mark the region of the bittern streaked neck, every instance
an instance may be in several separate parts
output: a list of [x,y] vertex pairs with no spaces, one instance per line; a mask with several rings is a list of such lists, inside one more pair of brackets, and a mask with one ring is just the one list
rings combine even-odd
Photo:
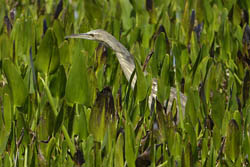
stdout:
[[[76,34],[75,34],[68,36],[64,37],[67,38],[78,38],[92,40],[98,41],[104,43],[115,51],[117,57],[120,64],[125,75],[127,80],[129,80],[135,68],[135,65],[133,57],[129,52],[117,39],[107,32],[103,30],[99,29],[97,30],[93,30],[86,33]],[[153,98],[155,98],[157,94],[157,80],[153,79],[152,89],[151,94],[149,98],[149,104],[151,107],[152,99]],[[177,93],[176,89],[171,87],[170,95],[169,100],[169,104],[172,104],[173,100],[178,98],[177,97]],[[181,103],[183,114],[185,110],[186,101],[186,97],[181,93],[180,94]],[[136,73],[135,75],[132,82],[132,88],[134,88],[136,80]],[[171,108],[169,108],[173,105],[168,105],[168,107],[167,111],[169,112]]]
[[[96,30],[93,30],[86,33],[76,34],[75,34],[68,36],[64,37],[67,38],[79,38],[84,39],[93,40],[105,43],[108,46],[112,48],[115,52],[119,62],[125,75],[127,80],[129,80],[135,68],[134,60],[127,49],[114,37],[112,35],[105,31],[100,29]],[[136,81],[136,76],[135,76],[132,82],[133,89]]]

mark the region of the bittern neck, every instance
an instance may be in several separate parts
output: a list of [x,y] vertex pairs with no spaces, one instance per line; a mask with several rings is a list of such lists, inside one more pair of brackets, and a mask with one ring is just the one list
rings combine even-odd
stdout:
[[[115,51],[117,57],[123,71],[127,80],[129,81],[132,74],[135,68],[134,60],[133,57],[125,47],[117,40],[111,35],[109,33],[109,37],[105,38],[105,43]],[[135,75],[132,81],[132,88],[134,88],[137,76]]]

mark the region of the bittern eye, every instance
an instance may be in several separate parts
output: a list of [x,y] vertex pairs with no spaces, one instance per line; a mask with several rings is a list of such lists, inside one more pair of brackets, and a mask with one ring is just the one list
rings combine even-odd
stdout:
[[88,34],[92,37],[94,37],[94,34]]

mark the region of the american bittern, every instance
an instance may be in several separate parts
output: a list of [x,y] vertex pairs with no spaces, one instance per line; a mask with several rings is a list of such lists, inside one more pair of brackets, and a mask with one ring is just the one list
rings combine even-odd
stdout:
[[[64,37],[67,38],[78,38],[92,40],[98,41],[104,43],[115,51],[117,57],[123,71],[127,80],[129,80],[135,68],[135,65],[133,57],[129,52],[117,39],[107,32],[103,30],[97,29],[99,30],[93,30],[86,33],[76,34],[75,34],[68,36]],[[169,101],[168,105],[167,112],[169,112],[172,105],[173,100],[176,99],[177,101],[177,92],[175,88],[171,87]],[[149,97],[149,106],[151,106],[152,100],[154,98],[156,98],[157,92],[157,80],[153,79],[151,95]],[[180,94],[181,107],[184,114],[185,111],[186,99],[186,96],[181,93]],[[133,79],[130,87],[134,88],[136,81],[137,75],[136,77],[136,73]]]

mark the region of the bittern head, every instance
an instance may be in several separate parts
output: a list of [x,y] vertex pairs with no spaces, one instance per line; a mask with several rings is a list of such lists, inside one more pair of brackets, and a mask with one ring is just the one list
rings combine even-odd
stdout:
[[[70,35],[65,37],[65,39],[71,38],[75,38],[91,40],[102,42],[102,43],[111,48],[117,53],[121,53],[124,55],[122,56],[120,57],[125,57],[132,58],[130,55],[130,54],[126,48],[114,37],[109,33],[101,29],[96,29],[98,30],[93,30],[85,33],[75,34]],[[133,62],[129,62],[133,64],[135,63]],[[118,60],[119,58],[120,56],[118,56]]]
[[70,35],[65,37],[66,39],[71,38],[77,38],[82,39],[93,40],[103,42],[109,44],[109,40],[111,39],[112,40],[116,40],[112,35],[103,30],[99,29],[95,30],[93,30],[85,33],[75,34]]

